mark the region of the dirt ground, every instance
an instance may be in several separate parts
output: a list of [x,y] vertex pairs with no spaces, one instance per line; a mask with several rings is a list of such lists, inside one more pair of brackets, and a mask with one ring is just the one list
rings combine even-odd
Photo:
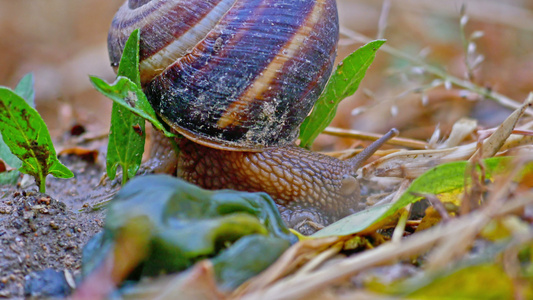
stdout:
[[[109,184],[102,186],[99,182],[104,170],[102,165],[86,161],[76,156],[63,156],[60,160],[75,173],[75,177],[70,179],[57,179],[49,176],[47,180],[47,194],[41,194],[34,184],[27,187],[13,186],[0,186],[0,298],[23,298],[26,283],[27,291],[39,296],[39,285],[46,285],[50,287],[50,274],[58,274],[67,285],[67,291],[75,285],[75,278],[80,272],[82,248],[91,237],[102,229],[104,222],[104,210],[93,211],[90,206],[108,198],[116,189]],[[45,269],[47,273],[33,273]]]

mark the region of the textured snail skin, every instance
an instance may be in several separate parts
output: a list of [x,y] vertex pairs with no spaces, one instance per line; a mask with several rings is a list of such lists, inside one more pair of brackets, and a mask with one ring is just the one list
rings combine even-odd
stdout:
[[212,189],[233,189],[252,192],[266,192],[275,200],[282,215],[288,226],[297,230],[304,234],[311,234],[318,229],[358,210],[360,195],[359,184],[354,175],[361,164],[389,139],[398,134],[397,130],[393,129],[353,158],[343,161],[332,157],[293,146],[273,148],[260,152],[250,152],[228,151],[203,146],[184,138],[178,139],[179,153],[174,152],[169,139],[159,132],[153,136],[154,145],[152,149],[149,168],[156,172],[177,173],[178,176],[205,188]]
[[279,206],[285,208],[285,218],[291,227],[296,226],[298,217],[293,216],[293,212],[310,211],[316,212],[312,222],[319,224],[328,224],[354,212],[360,199],[359,186],[355,178],[349,175],[353,172],[350,164],[331,157],[292,146],[271,149],[260,152],[239,152],[214,149],[197,144],[184,139],[180,145],[180,153],[178,165],[178,176],[208,189],[221,189],[226,188],[238,190],[257,192],[266,192],[274,198]]
[[[113,20],[108,39],[111,64],[117,66],[127,37],[136,28],[141,28],[140,51],[141,80],[145,92],[156,111],[172,128],[186,137],[178,139],[179,155],[169,152],[164,140],[151,151],[160,165],[166,161],[176,162],[178,176],[209,189],[229,188],[238,190],[267,192],[276,202],[289,226],[309,233],[355,211],[359,198],[359,186],[354,175],[359,165],[384,142],[385,138],[366,149],[364,154],[346,162],[295,147],[294,142],[299,127],[321,92],[331,72],[335,56],[338,37],[338,19],[335,0],[173,0],[131,0],[123,5]],[[167,163],[163,171],[173,171]]]

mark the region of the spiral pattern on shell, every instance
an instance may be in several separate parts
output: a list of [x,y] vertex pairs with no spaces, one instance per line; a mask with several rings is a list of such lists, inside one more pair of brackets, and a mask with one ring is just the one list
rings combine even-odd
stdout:
[[141,81],[148,98],[156,111],[172,128],[198,143],[221,149],[258,151],[265,148],[291,144],[297,136],[299,127],[319,96],[330,75],[334,61],[338,36],[338,20],[335,0],[150,0],[129,0],[121,7],[114,18],[108,39],[110,57],[112,65],[118,65],[124,45],[130,33],[137,28],[141,28],[140,56]]

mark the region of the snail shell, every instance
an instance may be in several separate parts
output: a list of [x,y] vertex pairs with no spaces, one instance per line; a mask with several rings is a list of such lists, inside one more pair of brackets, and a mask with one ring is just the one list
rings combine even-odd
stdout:
[[338,37],[338,20],[335,0],[154,0],[129,0],[120,8],[114,20],[108,37],[111,65],[118,65],[125,42],[132,31],[137,28],[141,28],[140,53],[141,81],[146,94],[155,110],[171,127],[195,142],[215,148],[229,150],[261,151],[266,148],[292,144],[297,136],[300,124],[312,108],[328,79],[334,62]]

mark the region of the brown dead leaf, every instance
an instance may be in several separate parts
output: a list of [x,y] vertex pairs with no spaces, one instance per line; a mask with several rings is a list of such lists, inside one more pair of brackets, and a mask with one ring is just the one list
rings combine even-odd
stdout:
[[426,209],[425,214],[425,215],[420,222],[415,232],[418,232],[429,229],[439,223],[442,219],[441,214],[431,206]]
[[350,276],[354,275],[368,268],[419,255],[439,245],[432,254],[435,260],[433,266],[448,262],[445,258],[454,257],[470,245],[483,226],[493,218],[511,213],[524,206],[533,204],[533,193],[529,193],[507,201],[504,206],[498,205],[498,209],[486,208],[454,219],[446,223],[441,223],[429,229],[410,236],[398,242],[387,243],[373,249],[362,252],[342,260],[335,261],[315,271],[286,277],[268,286],[264,285],[259,289],[245,289],[239,295],[241,299],[270,299],[301,299],[315,295]]
[[438,149],[442,149],[454,147],[458,146],[465,138],[474,133],[477,127],[477,120],[463,118],[454,123],[452,130],[447,140],[441,144],[437,146]]
[[91,163],[95,163],[97,160],[99,152],[95,149],[89,149],[81,147],[72,147],[61,150],[58,154],[59,156],[64,155],[74,155],[79,157],[86,161]]
[[[488,139],[484,141],[482,149],[478,149],[476,153],[480,151],[480,158],[488,158],[494,156],[502,147],[513,131],[517,123],[527,109],[532,106],[533,97],[533,93],[531,93],[528,98],[521,107],[514,111],[497,129]],[[472,157],[476,157],[475,153]]]
[[[477,150],[477,142],[446,149],[426,150],[399,151],[380,158],[360,169],[365,178],[372,176],[389,177],[399,177],[409,179],[415,179],[431,168],[444,163],[470,159]],[[513,112],[491,136],[483,142],[482,149],[482,157],[491,157],[486,155],[494,156],[499,150],[507,150],[522,145],[527,145],[533,143],[533,137],[520,135],[511,135],[520,117],[531,104],[529,99],[522,107]],[[520,128],[522,130],[530,130],[533,124],[529,124]]]

